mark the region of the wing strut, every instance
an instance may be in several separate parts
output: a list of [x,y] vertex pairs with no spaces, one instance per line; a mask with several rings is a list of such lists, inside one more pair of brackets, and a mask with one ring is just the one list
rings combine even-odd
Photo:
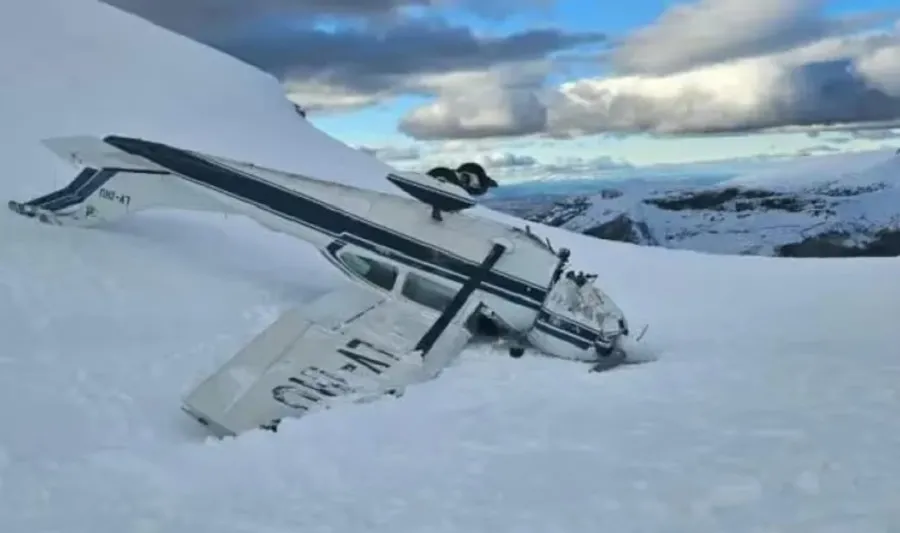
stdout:
[[425,357],[471,296],[480,286],[488,274],[506,251],[506,247],[496,242],[489,253],[473,274],[460,289],[442,314],[431,326],[416,344],[415,349],[421,351],[423,359]]

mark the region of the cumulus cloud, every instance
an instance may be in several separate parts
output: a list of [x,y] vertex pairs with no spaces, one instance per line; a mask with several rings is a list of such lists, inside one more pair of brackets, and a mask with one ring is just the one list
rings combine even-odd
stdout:
[[[547,123],[547,110],[533,89],[527,86],[508,85],[496,79],[488,79],[483,83],[451,84],[438,91],[438,97],[430,104],[417,108],[403,118],[399,126],[400,131],[420,140],[426,140],[521,136],[543,131]],[[492,78],[486,75],[473,77]]]
[[[822,2],[806,0],[765,0],[752,4],[736,0],[703,0],[690,4],[680,4],[665,12],[658,21],[620,40],[611,57],[616,70],[609,76],[569,81],[552,90],[535,83],[526,92],[497,91],[487,105],[479,106],[475,100],[463,107],[468,118],[501,109],[524,116],[503,116],[508,125],[527,123],[531,128],[508,128],[518,134],[529,132],[563,138],[596,133],[675,135],[722,134],[792,128],[875,128],[892,126],[900,119],[900,28],[885,30],[871,27],[886,20],[884,12],[833,20],[822,15]],[[453,100],[437,100],[427,113],[417,109],[405,118],[403,130],[414,137],[427,132],[428,138],[472,137],[487,134],[473,121],[452,119]],[[547,120],[539,131],[537,119],[526,123],[523,118],[542,116]],[[518,105],[510,105],[502,99],[515,95]]]
[[[558,30],[527,30],[500,36],[479,35],[468,28],[439,22],[418,20],[401,23],[378,31],[351,29],[333,31],[317,30],[293,30],[287,34],[232,41],[226,47],[236,56],[276,74],[286,81],[289,91],[309,109],[343,108],[369,104],[399,94],[439,95],[455,101],[454,106],[471,106],[466,102],[486,82],[490,88],[511,88],[510,84],[493,84],[496,69],[508,71],[512,66],[540,62],[556,52],[584,45],[603,42],[603,35],[594,33],[571,34]],[[520,99],[514,92],[507,95],[482,95],[502,105],[515,106],[521,115]],[[520,117],[525,121],[531,124],[533,119]]]
[[600,156],[589,158],[573,156],[574,157],[563,157],[557,158],[554,162],[543,165],[543,169],[548,173],[552,174],[582,172],[618,170],[634,167],[629,162],[607,156]]
[[484,167],[499,168],[532,167],[538,165],[538,160],[532,156],[525,154],[520,154],[509,152],[495,152],[479,156],[479,161]]
[[464,72],[431,78],[424,82],[437,96],[434,101],[413,110],[402,119],[399,125],[399,131],[419,140],[464,139],[523,136],[544,131],[547,127],[548,111],[542,97],[543,85],[552,64],[545,61],[516,63],[483,71]]
[[[613,40],[599,32],[569,32],[558,29],[532,29],[501,35],[486,34],[441,21],[442,8],[465,9],[482,15],[500,17],[535,6],[553,4],[551,0],[127,0],[107,0],[113,4],[212,45],[271,72],[283,79],[293,99],[311,112],[363,108],[404,93],[424,96],[431,101],[402,118],[399,130],[420,141],[540,135],[562,138],[590,134],[724,134],[775,129],[871,129],[900,124],[900,28],[880,29],[896,13],[876,12],[831,18],[824,11],[825,0],[702,0],[676,3],[649,25]],[[575,60],[583,73],[585,57],[605,57],[611,70],[605,77],[587,77],[552,86],[547,81]]]
[[658,20],[626,37],[613,55],[614,64],[622,74],[669,74],[720,62],[780,52],[836,35],[859,29],[869,24],[875,16],[830,19],[823,16],[826,0],[758,0],[751,2],[744,0],[702,0],[694,3],[677,4],[662,14]]
[[465,71],[484,68],[498,64],[543,58],[549,53],[604,39],[602,34],[592,33],[571,34],[557,29],[531,29],[500,36],[478,35],[469,27],[451,25],[439,20],[411,20],[381,28],[348,28],[333,30],[289,28],[283,31],[271,31],[263,36],[235,37],[223,43],[233,54],[280,76],[298,78],[311,76],[347,86],[371,89],[371,85],[381,86],[393,84],[389,77]]
[[871,50],[859,57],[856,64],[859,74],[866,79],[872,88],[894,97],[900,97],[900,25],[898,25],[896,34],[890,43],[885,43],[881,46],[876,46]]
[[841,150],[836,147],[831,145],[825,144],[821,144],[804,148],[797,150],[795,155],[799,156],[803,156],[822,155],[822,154],[838,152]]
[[900,130],[896,129],[889,129],[875,130],[861,129],[849,132],[852,138],[867,140],[881,140],[900,139]]
[[221,36],[244,26],[248,21],[263,20],[274,18],[303,18],[329,16],[335,17],[382,17],[396,14],[405,8],[435,6],[447,3],[447,0],[103,0],[107,3],[145,18],[165,27],[192,37]]
[[[558,28],[530,29],[498,35],[479,33],[467,26],[447,23],[433,7],[452,6],[494,17],[553,2],[545,0],[179,0],[108,0],[113,4],[206,43],[277,76],[285,83],[292,98],[310,112],[345,110],[368,106],[400,94],[434,95],[445,90],[433,82],[442,76],[452,85],[452,78],[477,73],[512,64],[542,60],[555,54],[588,45],[602,45],[606,36],[598,32],[567,32]],[[407,14],[408,9],[429,7],[426,17]],[[328,25],[316,24],[327,19]]]
[[414,146],[389,146],[379,147],[361,146],[357,148],[386,162],[391,162],[414,161],[420,159],[422,155],[420,147]]
[[396,20],[416,9],[433,13],[442,8],[462,9],[477,15],[497,19],[534,7],[543,8],[554,0],[101,0],[122,9],[131,12],[165,27],[192,37],[219,37],[246,27],[249,22],[282,20],[315,22],[321,20],[360,20],[372,22]]
[[873,79],[857,69],[857,58],[844,56],[806,62],[788,56],[753,58],[666,76],[648,76],[582,80],[563,85],[551,113],[549,132],[558,135],[574,135],[613,131],[682,134],[724,133],[770,129],[788,126],[813,126],[834,124],[875,122],[900,118],[900,96],[878,89]]

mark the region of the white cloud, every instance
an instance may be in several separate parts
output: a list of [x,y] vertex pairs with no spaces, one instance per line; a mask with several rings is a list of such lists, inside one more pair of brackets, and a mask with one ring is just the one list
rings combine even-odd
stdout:
[[411,111],[401,122],[399,130],[417,139],[424,140],[521,136],[543,131],[547,123],[547,109],[541,98],[541,86],[547,74],[548,64],[540,62],[530,62],[484,71],[455,73],[443,76],[435,76],[424,79],[421,83],[424,89],[430,89],[438,94],[435,101]]
[[363,108],[377,103],[392,96],[390,92],[365,92],[332,85],[326,82],[313,79],[309,79],[301,81],[291,81],[284,84],[290,99],[303,107],[307,111],[322,113],[333,113],[349,111]]
[[551,90],[544,87],[544,72],[534,68],[526,75],[488,76],[457,85],[432,103],[410,113],[403,120],[402,131],[419,139],[459,139],[506,135],[544,134],[560,138],[597,133],[707,134],[815,127],[819,129],[891,126],[900,120],[900,27],[880,31],[860,29],[885,19],[883,12],[836,20],[824,18],[819,0],[764,0],[751,4],[741,0],[704,0],[671,8],[655,23],[625,38],[612,56],[623,71],[606,77],[587,78],[565,83]]
[[421,151],[419,147],[410,145],[411,146],[390,146],[378,147],[360,146],[359,149],[368,153],[386,162],[392,162],[415,161],[421,158]]
[[585,79],[563,85],[555,104],[550,108],[549,131],[558,135],[582,134],[609,131],[668,133],[701,133],[742,131],[781,127],[873,122],[900,118],[900,95],[894,92],[900,72],[900,62],[891,63],[890,59],[900,52],[900,45],[894,36],[888,39],[880,35],[866,38],[834,38],[787,52],[732,61],[672,74]]
[[703,0],[693,3],[676,4],[666,11],[653,23],[627,36],[612,56],[618,71],[625,73],[668,74],[715,63],[779,52],[858,28],[869,22],[869,17],[830,19],[823,15],[826,0]]
[[533,156],[525,154],[520,154],[509,152],[495,152],[483,155],[478,158],[480,163],[487,167],[505,168],[520,167],[532,167],[538,164],[538,160]]
[[898,23],[892,36],[883,40],[875,46],[861,54],[857,59],[856,64],[858,71],[869,83],[873,87],[893,97],[900,98],[900,23]]
[[615,159],[608,156],[601,156],[590,158],[579,157],[563,157],[557,158],[554,162],[543,165],[543,170],[548,173],[587,173],[632,168],[632,165],[626,161]]

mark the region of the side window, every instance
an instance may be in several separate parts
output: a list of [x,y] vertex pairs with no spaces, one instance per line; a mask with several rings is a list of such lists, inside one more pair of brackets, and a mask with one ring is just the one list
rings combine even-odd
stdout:
[[382,263],[371,259],[347,252],[340,255],[341,259],[348,268],[370,282],[384,289],[389,291],[393,288],[398,276],[398,270],[391,265]]
[[438,311],[443,311],[449,305],[456,293],[450,288],[430,280],[413,272],[409,272],[401,290],[402,295],[415,302]]

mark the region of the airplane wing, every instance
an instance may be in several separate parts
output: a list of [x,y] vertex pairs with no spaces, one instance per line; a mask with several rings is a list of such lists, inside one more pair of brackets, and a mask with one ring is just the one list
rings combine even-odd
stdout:
[[260,427],[269,427],[284,418],[296,418],[343,403],[369,400],[388,394],[400,395],[406,386],[433,378],[460,352],[472,336],[463,323],[470,314],[460,314],[442,333],[440,340],[425,358],[416,345],[439,317],[437,312],[352,284],[348,287],[326,293],[314,302],[287,311],[256,337],[221,368],[191,391],[184,400],[183,409],[218,436],[229,436]]
[[227,363],[188,394],[183,403],[183,410],[209,428],[216,436],[231,436],[257,428],[275,429],[281,419],[299,417],[350,401],[366,401],[388,394],[401,395],[406,386],[435,378],[454,360],[472,337],[467,322],[483,305],[471,296],[506,250],[502,244],[495,244],[491,252],[443,310],[438,312],[396,297],[374,291],[355,283],[325,294],[313,302],[288,311],[256,337]]

